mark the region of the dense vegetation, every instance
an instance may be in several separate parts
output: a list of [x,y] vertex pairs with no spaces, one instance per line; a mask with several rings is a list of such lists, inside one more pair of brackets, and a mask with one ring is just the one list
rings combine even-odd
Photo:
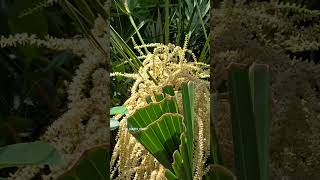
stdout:
[[[209,72],[208,64],[211,64],[211,94],[218,95],[217,106],[217,121],[216,128],[224,162],[217,167],[199,167],[193,171],[196,178],[204,176],[210,168],[223,172],[230,178],[237,174],[234,157],[229,100],[223,97],[230,92],[227,75],[227,68],[232,62],[250,65],[255,62],[269,65],[271,73],[271,101],[272,109],[270,127],[270,175],[272,179],[283,177],[307,177],[312,180],[320,177],[319,150],[320,69],[319,65],[320,51],[320,4],[318,0],[284,0],[280,2],[273,1],[227,0],[114,0],[110,1],[98,0],[1,0],[0,6],[0,147],[15,144],[19,146],[9,146],[8,151],[13,147],[25,148],[23,143],[41,140],[53,146],[28,146],[32,151],[44,148],[49,149],[55,148],[66,163],[56,168],[52,166],[61,160],[44,159],[40,164],[33,159],[1,159],[12,162],[5,165],[1,164],[0,177],[12,177],[12,179],[37,179],[55,177],[65,178],[77,176],[83,172],[81,168],[88,169],[91,177],[103,178],[109,176],[105,172],[109,163],[102,158],[108,153],[113,165],[110,170],[113,177],[143,177],[147,179],[156,174],[162,177],[165,173],[164,168],[157,163],[150,165],[154,159],[126,130],[127,126],[126,121],[134,111],[138,110],[147,103],[146,97],[156,98],[169,83],[180,93],[182,80],[196,82],[196,91],[204,96],[195,97],[196,102],[205,97],[209,98],[208,90]],[[196,164],[209,164],[213,162],[207,146],[203,147],[195,146],[195,151],[204,153],[203,158],[195,159]],[[209,101],[204,101],[195,115],[204,123],[208,123]],[[163,68],[150,70],[151,63],[149,54],[162,60],[156,65]],[[202,132],[197,128],[196,142],[208,143],[202,136],[209,136],[209,132]],[[183,67],[177,66],[177,61],[163,58],[167,54],[174,57],[180,54]],[[141,163],[139,158],[132,158],[130,154],[140,152],[146,161]],[[94,158],[101,169],[95,169],[87,163]],[[127,165],[136,170],[126,173],[121,165]],[[29,166],[18,168],[19,164],[37,164],[41,167]],[[144,165],[148,165],[146,176],[140,172]],[[109,135],[109,115],[112,120],[112,131]],[[121,152],[118,147],[125,147],[130,139],[130,146]],[[170,75],[159,73],[163,69],[168,71]],[[117,163],[121,157],[127,161]],[[183,114],[181,108],[177,113]]]

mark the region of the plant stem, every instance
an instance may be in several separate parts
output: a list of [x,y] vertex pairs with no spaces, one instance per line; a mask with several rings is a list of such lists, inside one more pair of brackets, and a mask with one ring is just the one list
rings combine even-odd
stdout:
[[[145,46],[144,40],[143,39],[134,21],[132,16],[130,14],[129,17],[130,21],[134,28],[139,38],[139,39],[143,46]],[[144,47],[144,48],[147,54],[148,53],[150,52],[148,50],[147,47]]]
[[169,0],[165,0],[165,44],[168,44],[169,42],[169,18],[170,20],[169,13]]

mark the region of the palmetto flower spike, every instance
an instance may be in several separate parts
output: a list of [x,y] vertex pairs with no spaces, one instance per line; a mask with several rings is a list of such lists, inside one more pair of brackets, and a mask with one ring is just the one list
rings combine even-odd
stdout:
[[[129,112],[126,117],[121,120],[116,144],[112,155],[111,164],[111,179],[127,179],[131,177],[138,179],[165,179],[166,169],[152,154],[148,152],[130,132],[130,130],[146,131],[145,127],[141,129],[128,129],[129,118],[135,113],[151,104],[164,102],[168,97],[175,96],[177,103],[178,112],[183,113],[181,86],[184,82],[192,81],[195,85],[195,100],[194,104],[195,109],[194,139],[193,154],[192,163],[194,167],[192,174],[193,179],[200,179],[206,173],[205,164],[206,160],[209,155],[209,122],[210,118],[209,111],[210,107],[209,82],[204,78],[208,78],[210,73],[209,65],[197,62],[196,56],[190,50],[171,44],[166,45],[159,43],[153,43],[134,47],[139,53],[143,66],[140,67],[138,72],[131,74],[123,72],[114,72],[110,76],[124,76],[135,80],[131,88],[131,95],[123,105],[128,108]],[[156,124],[166,120],[166,115],[163,115],[162,120],[156,121],[154,125],[151,125],[154,129]],[[144,47],[149,49],[149,53],[141,52]],[[156,80],[157,84],[150,79],[148,73]],[[156,148],[151,150],[156,153]],[[174,154],[178,159],[178,154]]]

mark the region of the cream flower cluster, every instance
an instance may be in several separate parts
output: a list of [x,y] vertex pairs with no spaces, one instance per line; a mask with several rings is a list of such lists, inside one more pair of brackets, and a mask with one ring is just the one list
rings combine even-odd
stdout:
[[[49,167],[51,172],[47,175],[42,175],[41,172],[42,167],[23,167],[10,176],[10,180],[27,180],[31,179],[36,175],[40,173],[42,179],[53,179],[59,176],[66,170],[70,168],[81,156],[88,148],[106,144],[106,140],[110,137],[108,131],[106,130],[109,126],[107,121],[108,117],[107,111],[109,95],[108,92],[108,84],[109,74],[105,68],[107,59],[101,52],[91,46],[89,40],[85,38],[69,39],[61,39],[50,37],[49,36],[45,39],[38,39],[35,35],[19,34],[7,38],[1,37],[0,42],[1,47],[9,46],[22,45],[26,44],[49,48],[55,50],[71,50],[74,54],[78,55],[82,58],[82,62],[76,71],[72,81],[69,86],[68,93],[68,101],[69,99],[68,109],[61,117],[54,122],[40,138],[43,141],[51,143],[57,149],[65,163],[63,166],[55,167]],[[106,22],[100,16],[96,21],[94,29],[92,31],[103,49],[108,50],[108,27]],[[92,83],[92,87],[87,85]]]
[[[134,78],[135,82],[131,89],[131,97],[123,104],[129,109],[129,113],[120,123],[119,131],[116,144],[112,155],[111,164],[111,179],[129,179],[133,177],[135,179],[165,179],[164,173],[164,169],[151,154],[150,155],[141,144],[137,142],[133,136],[128,132],[126,118],[136,110],[147,105],[145,98],[149,95],[162,92],[162,88],[167,85],[173,85],[176,91],[180,87],[182,82],[193,81],[196,86],[196,99],[195,108],[196,116],[194,148],[194,179],[200,179],[205,172],[205,163],[209,153],[209,111],[209,82],[201,78],[209,77],[209,65],[198,62],[194,55],[191,51],[172,44],[165,45],[156,43],[143,46],[137,46],[135,47],[142,57],[144,57],[143,65],[136,74],[117,73],[113,73],[112,76],[124,76]],[[145,55],[142,51],[143,47],[153,48],[153,52]],[[178,95],[178,102],[181,110],[182,104],[182,99]],[[191,60],[186,59],[190,54]]]
[[8,46],[12,46],[14,47],[19,46],[30,45],[38,47],[43,47],[56,50],[69,50],[73,53],[80,56],[84,55],[88,53],[88,49],[90,49],[90,45],[88,41],[88,40],[80,38],[66,39],[61,39],[53,37],[48,35],[43,38],[45,39],[41,39],[36,36],[36,35],[32,34],[30,35],[26,33],[19,33],[21,34],[9,35],[8,37],[2,36],[0,38],[0,47],[3,48]]

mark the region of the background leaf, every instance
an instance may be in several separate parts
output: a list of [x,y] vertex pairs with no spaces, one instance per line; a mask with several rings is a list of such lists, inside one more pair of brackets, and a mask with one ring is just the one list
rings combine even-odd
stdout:
[[60,165],[64,162],[60,159],[60,157],[58,153],[53,146],[49,144],[44,142],[36,141],[37,142],[25,143],[21,143],[10,145],[3,147],[0,148],[0,168],[13,167],[19,166],[22,165],[48,165],[53,166]]
[[112,107],[110,111],[110,115],[114,115],[119,114],[124,115],[128,113],[128,109],[124,106],[119,106],[115,107]]
[[110,129],[111,131],[117,129],[118,128],[120,124],[119,121],[113,118],[111,118],[110,121]]

